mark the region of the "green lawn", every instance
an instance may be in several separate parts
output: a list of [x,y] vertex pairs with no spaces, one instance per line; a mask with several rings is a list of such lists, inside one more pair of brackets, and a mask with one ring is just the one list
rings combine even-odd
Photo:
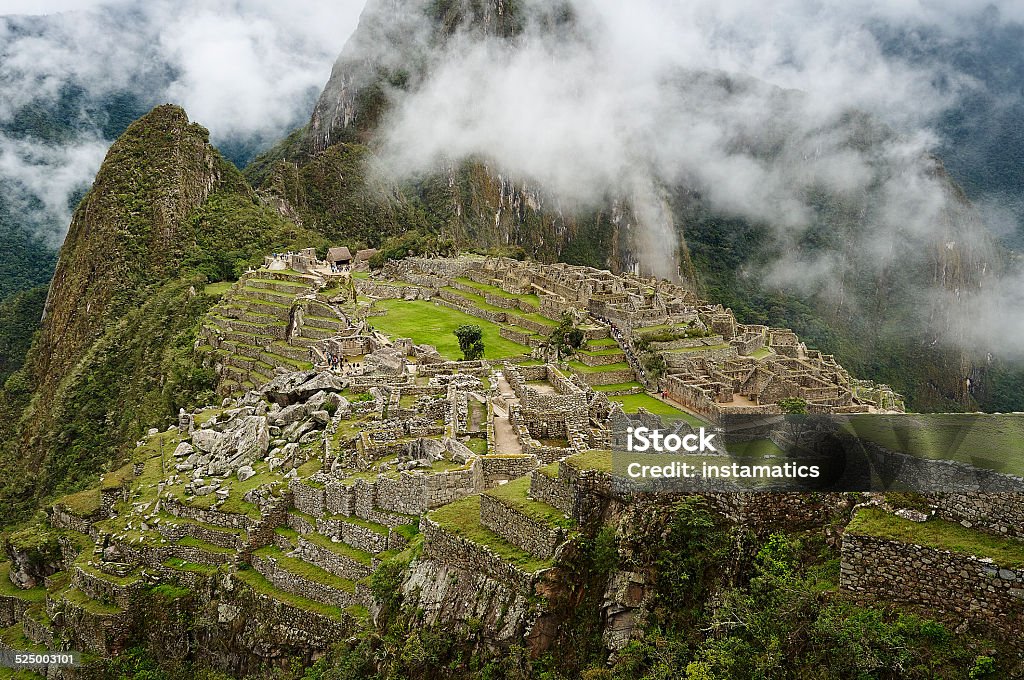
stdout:
[[370,318],[370,324],[395,338],[408,336],[417,344],[432,344],[446,358],[455,360],[463,358],[453,331],[462,324],[475,324],[482,328],[486,359],[497,359],[519,356],[528,352],[529,348],[501,337],[498,325],[453,309],[425,301],[381,300],[375,305],[388,311],[387,316]]
[[759,439],[750,441],[727,443],[728,453],[733,456],[746,457],[755,457],[776,456],[785,457],[787,453],[769,439]]
[[608,356],[622,353],[621,349],[617,347],[610,347],[612,348],[587,350],[583,349],[579,350],[580,353],[592,356]]
[[1024,415],[1002,414],[909,414],[891,415],[871,414],[852,416],[847,422],[847,430],[859,438],[871,441],[891,450],[910,454],[924,459],[945,459],[1024,477]]
[[638,382],[633,381],[633,382],[603,385],[593,387],[594,391],[601,392],[628,390],[638,388],[643,388],[643,385]]
[[224,282],[220,282],[208,284],[204,287],[204,292],[206,295],[219,297],[231,289],[234,282],[226,281]]
[[631,413],[636,413],[638,408],[642,407],[649,412],[672,420],[681,419],[695,427],[699,427],[706,424],[697,417],[665,403],[646,393],[619,396],[610,396],[610,400],[622,403],[624,412]]
[[530,320],[550,328],[555,328],[559,323],[536,312],[524,312],[517,309],[511,309],[498,306],[488,303],[482,294],[471,293],[451,287],[444,288],[451,292],[469,302],[474,306],[482,310],[498,313],[506,313],[510,318],[508,323],[515,324],[515,318]]
[[877,508],[861,508],[847,527],[849,533],[871,536],[992,559],[998,566],[1010,568],[1024,567],[1024,543],[1017,540],[987,534],[963,527],[959,524],[937,519],[931,519],[925,522],[914,522],[896,516]]
[[630,364],[623,362],[601,366],[589,366],[577,361],[568,361],[567,364],[574,369],[582,373],[597,373],[631,369]]
[[565,461],[567,464],[578,470],[594,470],[611,473],[612,467],[611,452],[608,450],[591,450],[568,457]]
[[468,278],[460,277],[455,279],[457,281],[481,291],[499,296],[508,299],[522,300],[531,306],[535,307],[539,307],[539,297],[535,294],[530,294],[520,295],[509,293],[496,286],[478,283]]

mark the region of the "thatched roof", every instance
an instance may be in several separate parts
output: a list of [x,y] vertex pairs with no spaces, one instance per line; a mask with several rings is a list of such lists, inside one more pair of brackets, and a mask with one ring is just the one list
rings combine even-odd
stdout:
[[333,247],[329,249],[327,258],[329,262],[349,261],[353,258],[348,247],[343,246],[341,247]]

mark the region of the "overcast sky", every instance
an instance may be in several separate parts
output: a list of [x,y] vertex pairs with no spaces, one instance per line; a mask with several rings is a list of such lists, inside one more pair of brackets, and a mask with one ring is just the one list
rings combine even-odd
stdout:
[[[130,91],[147,107],[168,101],[183,106],[191,118],[209,128],[213,142],[268,146],[308,118],[313,100],[328,79],[334,61],[356,25],[364,0],[308,0],[301,3],[255,0],[0,0],[0,16],[0,30],[0,122],[8,121],[19,108],[32,101],[55,102],[67,84],[82,88],[94,99]],[[69,197],[91,181],[110,143],[85,123],[86,131],[70,142],[57,145],[0,135],[0,176],[19,189],[4,197],[55,247],[61,243],[70,218]],[[29,210],[31,198],[43,203],[43,214]]]

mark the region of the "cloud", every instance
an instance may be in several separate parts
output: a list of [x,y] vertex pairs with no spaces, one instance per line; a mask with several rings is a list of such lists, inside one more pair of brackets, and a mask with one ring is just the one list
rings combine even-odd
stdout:
[[[37,224],[49,242],[59,245],[68,224],[67,198],[89,184],[102,158],[95,150],[110,143],[100,138],[103,121],[95,118],[95,103],[115,94],[131,93],[146,107],[167,101],[183,105],[192,119],[210,128],[212,141],[269,145],[306,120],[316,93],[327,79],[338,52],[356,25],[363,0],[320,0],[303,3],[300,12],[292,4],[260,0],[155,0],[146,2],[122,0],[67,3],[51,0],[37,3],[0,2],[0,13],[41,15],[0,17],[0,130],[0,183],[15,190],[4,197],[11,203],[42,202],[46,215]],[[86,93],[78,108],[67,113],[78,131],[74,140],[40,142],[11,127],[14,114],[30,103],[52,108],[70,88],[81,88]]]
[[[457,34],[428,55],[429,75],[410,92],[392,92],[396,104],[384,130],[379,169],[396,179],[417,178],[453,160],[476,157],[563,200],[597,204],[609,196],[631,199],[643,229],[638,246],[646,269],[665,276],[674,272],[674,228],[665,207],[666,189],[682,185],[698,192],[717,212],[772,226],[784,256],[758,275],[769,283],[803,293],[842,294],[834,290],[836,271],[883,272],[909,253],[918,256],[951,239],[971,252],[963,257],[983,259],[989,251],[985,232],[968,210],[950,212],[951,195],[927,155],[941,143],[934,123],[982,85],[944,60],[896,57],[882,41],[880,28],[913,32],[920,40],[974,39],[982,10],[991,22],[1020,19],[1019,3],[997,2],[987,10],[969,2],[852,0],[843,3],[814,0],[694,0],[682,3],[659,0],[570,0],[576,19],[570,28],[541,19],[551,3],[527,2],[530,17],[514,41],[488,39],[476,31]],[[856,215],[861,229],[844,253],[813,254],[802,250],[799,243],[822,222],[816,197],[824,189],[847,215]]]

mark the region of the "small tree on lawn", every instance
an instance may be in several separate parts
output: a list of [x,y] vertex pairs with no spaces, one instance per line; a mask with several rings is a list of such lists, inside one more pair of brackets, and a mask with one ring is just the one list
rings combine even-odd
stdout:
[[565,312],[559,325],[551,334],[548,341],[550,345],[556,348],[559,358],[570,354],[575,350],[580,348],[584,344],[585,336],[582,330],[575,326],[573,317],[569,312]]
[[808,405],[805,399],[796,397],[779,400],[778,405],[783,412],[783,413],[793,415],[804,415],[808,413]]
[[479,325],[471,324],[466,324],[458,327],[454,332],[465,360],[473,360],[480,359],[484,353],[484,345],[482,337],[482,330]]

